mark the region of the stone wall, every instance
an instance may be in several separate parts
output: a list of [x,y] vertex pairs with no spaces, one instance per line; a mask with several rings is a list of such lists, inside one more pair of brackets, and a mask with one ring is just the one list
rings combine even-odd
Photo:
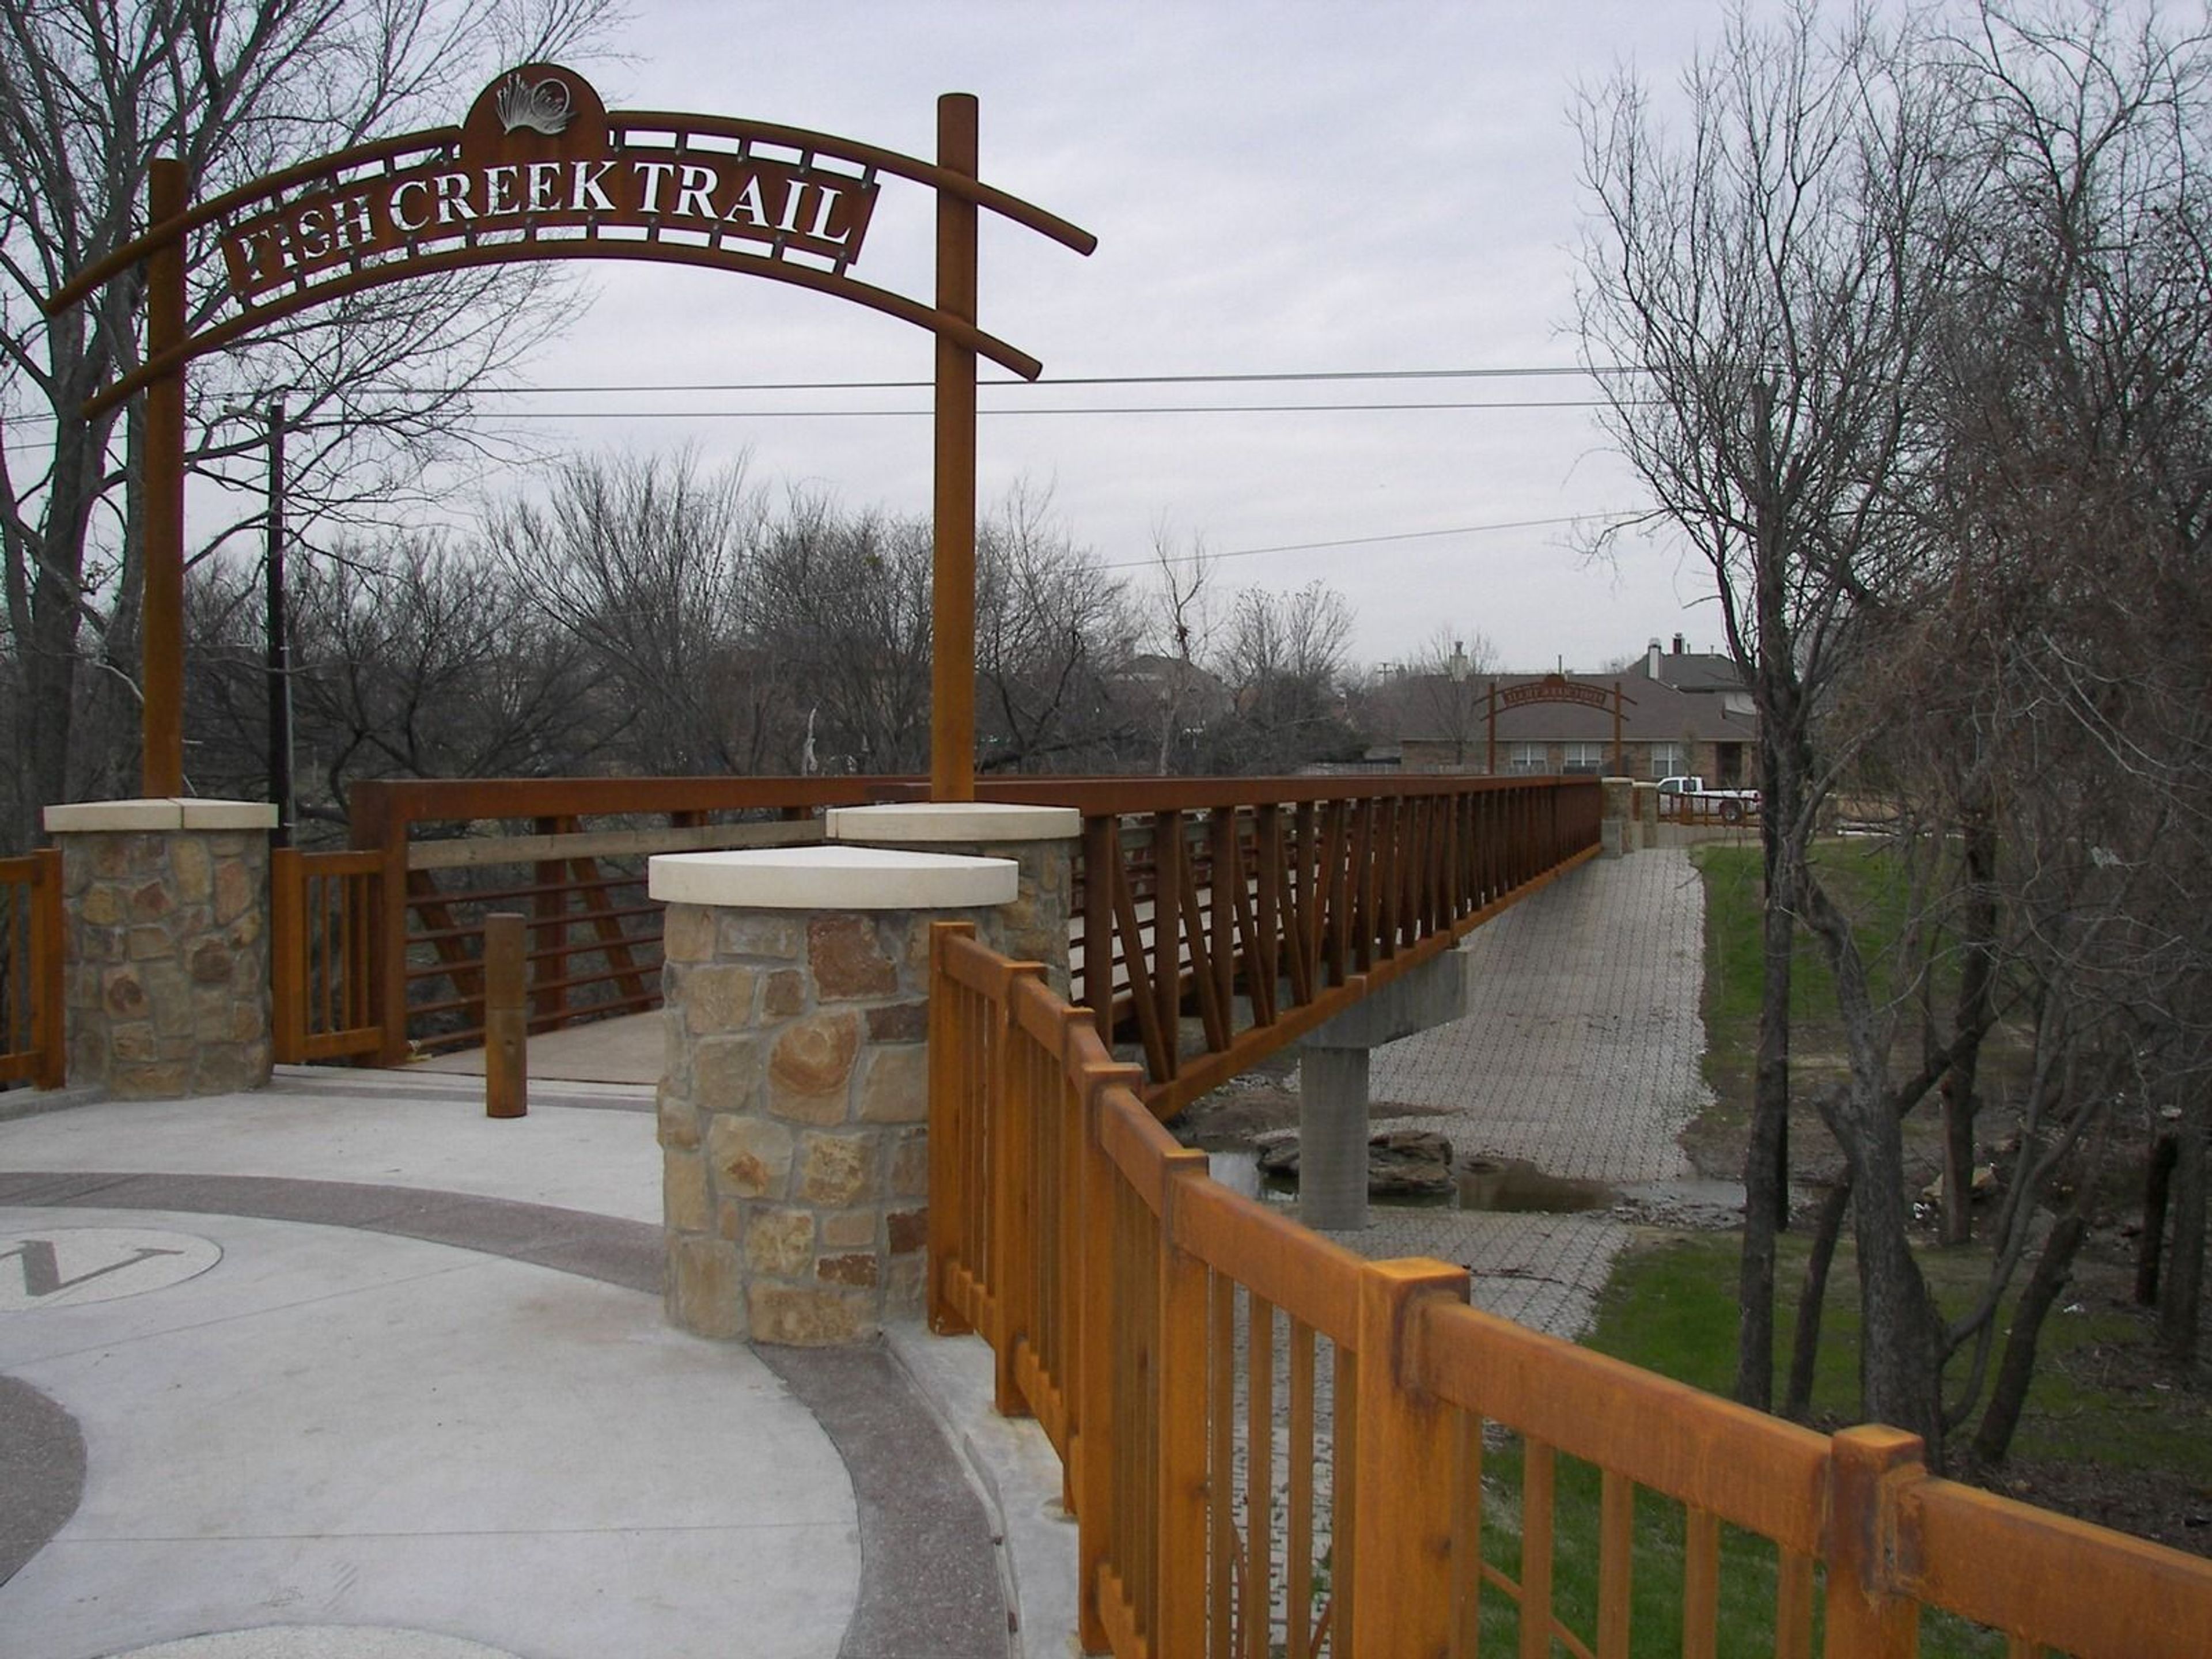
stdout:
[[60,834],[66,920],[65,1014],[70,1080],[128,1098],[175,1098],[260,1087],[271,1073],[269,941],[267,934],[268,836],[258,828],[164,830],[100,830]]
[[923,1294],[927,1163],[927,1019],[929,924],[945,911],[749,911],[676,902],[666,912],[664,978],[668,1059],[659,1101],[669,1257],[665,1294],[671,1319],[698,1334],[811,1346],[857,1340],[889,1318],[918,1316]]

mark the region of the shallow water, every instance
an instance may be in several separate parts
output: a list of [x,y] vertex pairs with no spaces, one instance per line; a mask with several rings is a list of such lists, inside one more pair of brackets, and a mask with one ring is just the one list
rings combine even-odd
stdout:
[[[1469,1161],[1460,1167],[1455,1192],[1439,1200],[1395,1198],[1390,1202],[1478,1212],[1565,1213],[1606,1208],[1620,1201],[1621,1194],[1601,1182],[1553,1176],[1524,1160],[1485,1158]],[[1257,1152],[1248,1147],[1208,1151],[1209,1171],[1213,1179],[1233,1191],[1251,1198],[1294,1194],[1297,1183],[1264,1180],[1260,1172]]]

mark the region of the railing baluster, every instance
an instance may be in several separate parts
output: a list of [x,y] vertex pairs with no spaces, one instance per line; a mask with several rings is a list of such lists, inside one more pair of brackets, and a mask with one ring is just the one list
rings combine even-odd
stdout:
[[1282,968],[1283,912],[1282,908],[1283,854],[1279,809],[1270,803],[1255,809],[1256,890],[1254,896],[1258,967],[1248,975],[1257,1023],[1268,1025],[1275,1021]]
[[1182,975],[1181,920],[1185,878],[1182,813],[1170,810],[1153,815],[1155,886],[1152,909],[1153,936],[1152,963],[1157,1021],[1162,1046],[1160,1058],[1152,1073],[1154,1082],[1171,1081],[1179,1067]]
[[1524,1437],[1523,1446],[1521,1589],[1519,1629],[1519,1659],[1552,1659],[1553,1616],[1552,1601],[1555,1465],[1554,1451],[1549,1444]]
[[1685,1516],[1682,1659],[1717,1659],[1720,1522],[1711,1511],[1687,1505]]

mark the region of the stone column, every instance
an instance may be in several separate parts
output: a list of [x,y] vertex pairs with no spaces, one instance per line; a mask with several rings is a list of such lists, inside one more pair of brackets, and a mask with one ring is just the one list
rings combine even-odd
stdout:
[[1018,892],[1011,860],[825,845],[746,852],[665,855],[650,860],[650,893],[665,903],[664,989],[667,1057],[659,1103],[667,1258],[665,1302],[672,1322],[701,1334],[815,1346],[862,1340],[889,1319],[918,1316],[924,1287],[927,1156],[927,1012],[929,923],[975,919],[981,933]]
[[1007,860],[1017,866],[1018,893],[1013,903],[988,913],[979,926],[979,939],[991,949],[1014,960],[1042,962],[1053,990],[1065,1000],[1070,992],[1070,919],[1073,853],[1082,834],[1082,815],[1073,807],[973,802],[901,804],[830,809],[825,815],[825,833],[831,842]]
[[1633,848],[1632,817],[1633,781],[1626,778],[1606,777],[1601,780],[1602,793],[1601,857],[1617,859]]
[[65,926],[64,1012],[70,1085],[94,1086],[122,1099],[180,1098],[257,1088],[267,1084],[272,1064],[268,918],[269,839],[277,809],[264,803],[163,799],[65,805],[46,809],[45,823],[63,854]]
[[1633,815],[1638,826],[1637,844],[1640,849],[1652,849],[1659,846],[1658,828],[1659,793],[1656,782],[1638,782],[1633,787]]

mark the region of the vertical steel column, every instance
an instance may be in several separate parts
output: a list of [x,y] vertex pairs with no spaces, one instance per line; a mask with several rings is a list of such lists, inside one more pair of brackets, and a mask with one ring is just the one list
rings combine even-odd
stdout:
[[[974,349],[939,335],[935,341],[933,627],[932,799],[943,802],[975,799],[975,574],[976,495],[976,357]],[[944,314],[972,325],[977,320],[977,210],[975,202],[939,188],[937,198],[937,308]],[[979,176],[978,105],[972,94],[945,94],[939,100],[939,165],[971,180]]]
[[[142,794],[153,799],[183,795],[182,753],[183,677],[181,629],[184,528],[185,372],[181,365],[147,386],[142,554]],[[149,361],[181,344],[185,337],[185,251],[181,237],[164,245],[148,259],[146,353]],[[182,161],[157,159],[149,165],[148,221],[156,228],[180,216],[189,204],[186,172]]]

